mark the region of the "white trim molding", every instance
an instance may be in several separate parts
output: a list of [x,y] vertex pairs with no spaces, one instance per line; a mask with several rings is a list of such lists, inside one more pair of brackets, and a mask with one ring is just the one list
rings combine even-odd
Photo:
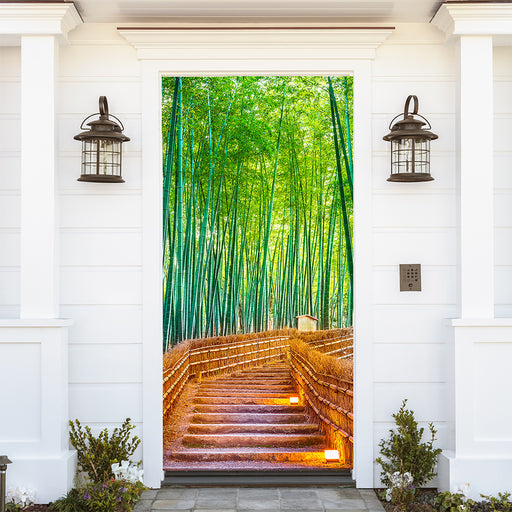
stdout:
[[491,3],[487,2],[475,3],[453,2],[445,2],[439,9],[433,18],[431,22],[446,34],[447,38],[458,35],[512,35],[512,3]]
[[372,286],[365,277],[371,273],[372,241],[371,237],[372,97],[372,59],[377,48],[392,32],[392,28],[300,29],[285,28],[277,29],[198,29],[179,30],[140,28],[118,28],[119,32],[132,44],[142,62],[142,115],[143,199],[143,287],[143,458],[146,484],[158,488],[162,474],[162,433],[161,389],[162,337],[160,329],[162,310],[161,236],[162,158],[160,129],[161,121],[161,80],[163,76],[322,75],[352,75],[354,79],[354,138],[358,141],[354,153],[354,166],[359,170],[354,185],[354,204],[365,206],[354,211],[355,298],[354,314],[356,343],[355,354],[355,414],[354,477],[359,488],[374,487],[373,404],[373,368],[372,329],[367,320],[372,302]]
[[[457,141],[458,145],[458,175],[460,195],[458,226],[458,236],[460,277],[459,282],[460,318],[452,321],[451,368],[450,391],[454,405],[452,425],[454,437],[453,450],[441,453],[438,466],[440,491],[454,490],[463,482],[471,482],[470,497],[478,497],[479,493],[494,494],[504,488],[506,476],[512,470],[512,439],[508,427],[512,418],[509,409],[503,407],[499,397],[509,396],[512,391],[507,362],[512,355],[512,319],[494,319],[495,298],[494,287],[495,270],[494,241],[494,227],[495,193],[493,182],[494,135],[493,128],[495,117],[493,102],[494,85],[493,58],[493,46],[512,43],[512,3],[470,3],[450,1],[443,3],[431,22],[445,33],[447,39],[456,42],[458,53]],[[482,187],[482,179],[475,187],[475,176],[480,176],[483,170],[488,174]],[[472,127],[476,125],[481,128],[477,145]],[[477,218],[474,213],[475,196],[479,205]]]
[[267,58],[280,58],[285,51],[291,59],[310,57],[326,58],[373,59],[377,48],[393,33],[394,27],[361,27],[299,28],[287,27],[213,28],[207,27],[184,29],[169,27],[121,27],[117,30],[136,50],[139,59],[200,59],[204,49],[215,50],[218,58],[230,58],[253,59],[258,51],[262,52],[271,49],[273,55],[267,54]]
[[73,3],[26,3],[0,3],[0,35],[56,35],[66,39],[69,32],[82,23],[82,20]]

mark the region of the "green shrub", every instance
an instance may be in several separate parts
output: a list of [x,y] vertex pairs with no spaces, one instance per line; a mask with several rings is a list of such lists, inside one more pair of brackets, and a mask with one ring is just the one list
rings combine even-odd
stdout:
[[499,492],[498,497],[490,496],[485,495],[481,494],[481,497],[487,501],[483,503],[488,503],[489,507],[492,512],[510,512],[512,509],[512,504],[510,501],[511,493],[507,492],[503,493]]
[[459,493],[452,493],[448,491],[439,494],[435,499],[435,504],[439,512],[464,512],[469,510],[474,503],[474,501],[466,498],[465,494]]
[[65,497],[58,500],[50,506],[50,512],[128,512],[132,510],[134,505],[139,499],[146,486],[139,482],[133,484],[125,481],[112,479],[108,481],[100,484],[90,483],[78,488],[72,489]]
[[415,487],[423,486],[436,475],[434,470],[438,455],[441,453],[441,449],[434,449],[433,444],[437,432],[432,423],[428,424],[432,439],[425,443],[421,442],[424,431],[423,427],[419,428],[412,411],[405,408],[408,400],[404,399],[398,412],[393,415],[396,425],[396,430],[390,430],[390,438],[379,443],[381,455],[375,461],[382,466],[381,479],[387,488],[391,487],[390,476],[397,472],[401,474],[410,473]]
[[70,442],[77,452],[78,470],[86,474],[89,480],[94,483],[101,484],[110,480],[113,476],[111,465],[116,462],[127,460],[134,452],[140,443],[140,439],[136,435],[131,439],[131,431],[135,428],[130,422],[130,418],[127,418],[120,428],[115,428],[110,436],[106,427],[96,438],[92,433],[90,427],[86,426],[83,428],[78,420],[69,422],[70,428]]
[[83,494],[82,489],[74,488],[69,491],[65,497],[61,498],[55,502],[50,505],[49,509],[53,512],[87,512],[86,504],[82,498]]

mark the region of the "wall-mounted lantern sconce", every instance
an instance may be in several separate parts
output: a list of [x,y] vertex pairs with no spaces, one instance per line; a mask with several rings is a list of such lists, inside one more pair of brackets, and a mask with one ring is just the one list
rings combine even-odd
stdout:
[[[398,114],[391,122],[389,126],[391,132],[382,138],[391,142],[391,174],[387,181],[394,182],[411,182],[430,181],[434,179],[430,173],[430,141],[439,137],[430,131],[431,126],[428,120],[418,114],[418,97],[411,94],[406,100],[403,117],[400,121],[394,122],[402,114]],[[408,111],[412,99],[414,103],[414,107],[412,113]],[[428,127],[424,128],[427,123]]]
[[[82,141],[82,154],[81,175],[78,181],[111,183],[124,183],[121,172],[122,143],[131,139],[123,134],[124,126],[118,118],[109,114],[107,98],[100,95],[99,102],[99,113],[92,114],[83,120],[80,129],[85,130],[74,137],[74,139]],[[99,114],[99,119],[87,123],[88,129],[83,125],[87,120]]]

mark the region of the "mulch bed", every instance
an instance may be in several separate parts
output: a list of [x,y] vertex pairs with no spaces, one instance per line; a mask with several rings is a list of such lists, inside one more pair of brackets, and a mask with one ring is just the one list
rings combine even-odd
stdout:
[[26,508],[24,512],[47,512],[49,509],[49,505],[45,504],[36,504],[34,505],[29,506],[31,507]]

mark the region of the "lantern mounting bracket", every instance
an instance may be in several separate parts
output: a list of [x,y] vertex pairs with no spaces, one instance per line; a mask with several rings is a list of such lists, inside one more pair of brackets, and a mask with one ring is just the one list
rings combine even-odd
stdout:
[[108,102],[106,96],[100,96],[99,101],[99,112],[91,114],[83,120],[79,129],[83,130],[87,129],[85,125],[86,121],[91,118],[99,115],[101,119],[107,119],[112,118],[116,120],[119,124],[122,132],[125,128],[121,120],[112,114],[109,113]]

